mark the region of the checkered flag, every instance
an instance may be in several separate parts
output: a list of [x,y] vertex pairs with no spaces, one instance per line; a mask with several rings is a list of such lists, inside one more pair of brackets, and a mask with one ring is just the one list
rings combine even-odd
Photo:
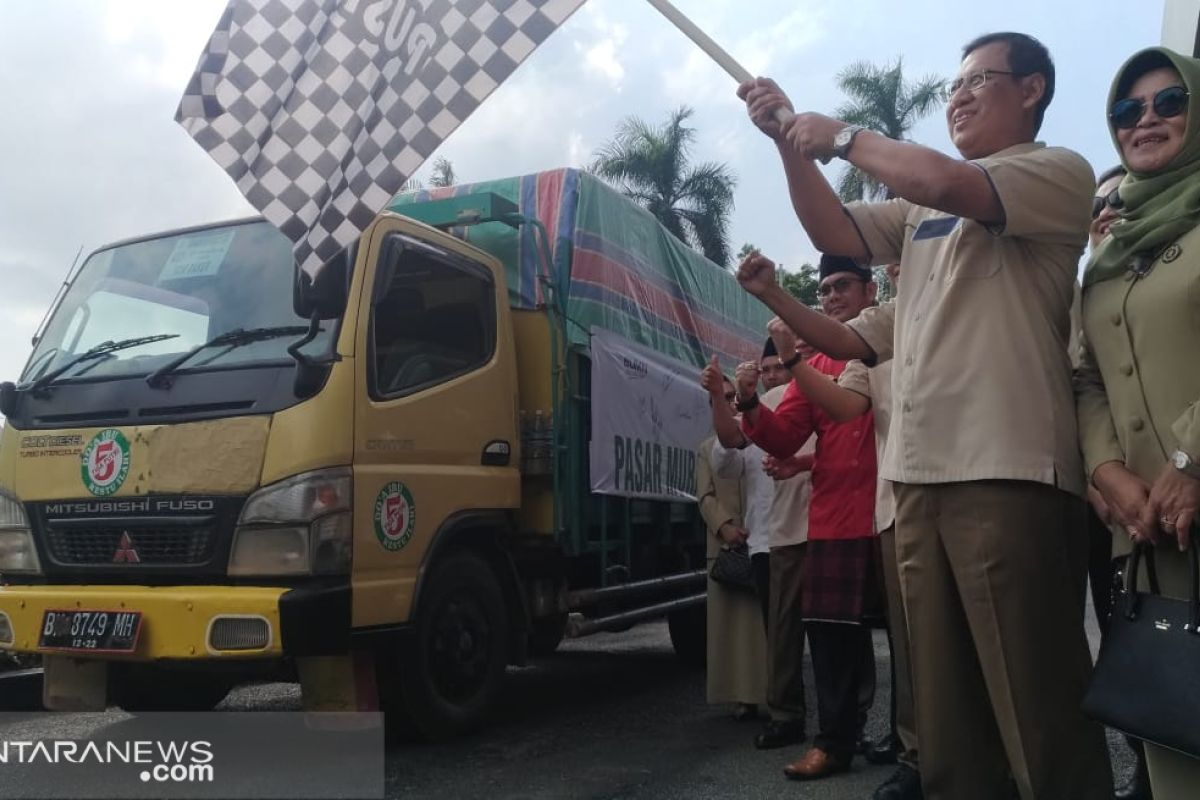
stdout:
[[358,236],[425,160],[514,69],[585,1],[581,0],[230,0],[177,109],[176,120],[228,172],[246,198],[295,243],[296,261],[310,273]]

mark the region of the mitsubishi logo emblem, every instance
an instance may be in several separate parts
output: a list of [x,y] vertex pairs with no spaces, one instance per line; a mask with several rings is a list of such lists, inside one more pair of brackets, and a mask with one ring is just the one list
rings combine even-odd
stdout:
[[117,548],[112,559],[113,563],[124,563],[131,564],[140,563],[140,559],[136,549],[134,549],[132,540],[128,531],[124,531],[121,535]]

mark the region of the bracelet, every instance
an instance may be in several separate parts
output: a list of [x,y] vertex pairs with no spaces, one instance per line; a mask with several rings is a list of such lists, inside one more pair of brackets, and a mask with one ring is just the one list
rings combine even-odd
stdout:
[[782,366],[789,371],[795,367],[802,360],[802,355],[797,351],[791,358],[781,362]]
[[755,408],[759,405],[759,398],[756,393],[749,398],[744,400],[739,397],[736,403],[736,407],[739,412],[747,412]]

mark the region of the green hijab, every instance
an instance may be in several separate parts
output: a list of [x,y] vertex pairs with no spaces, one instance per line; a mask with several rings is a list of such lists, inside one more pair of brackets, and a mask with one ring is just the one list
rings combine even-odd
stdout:
[[1120,209],[1120,219],[1111,226],[1109,234],[1093,254],[1084,272],[1083,286],[1125,275],[1133,258],[1141,254],[1154,254],[1200,223],[1200,59],[1185,57],[1167,48],[1153,47],[1138,52],[1120,68],[1110,90],[1107,108],[1125,97],[1136,79],[1147,72],[1163,67],[1173,67],[1190,93],[1184,142],[1181,152],[1163,169],[1154,173],[1133,172],[1124,158],[1115,130],[1109,121],[1110,135],[1128,173],[1118,189],[1123,205]]

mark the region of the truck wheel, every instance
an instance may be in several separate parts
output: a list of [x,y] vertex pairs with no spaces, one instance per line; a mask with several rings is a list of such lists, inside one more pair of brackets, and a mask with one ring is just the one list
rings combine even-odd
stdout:
[[224,699],[235,684],[234,679],[224,675],[216,675],[195,671],[175,670],[154,665],[130,664],[118,665],[112,664],[110,696],[114,704],[128,712],[193,711],[210,711]]
[[706,609],[704,604],[698,604],[694,606],[672,612],[668,616],[668,628],[673,648],[679,660],[689,667],[704,668],[706,661],[707,639],[707,630]]
[[538,657],[548,656],[555,652],[564,637],[568,618],[567,613],[550,617],[533,620],[529,641],[529,654]]
[[401,646],[399,682],[408,719],[421,737],[433,741],[443,740],[479,727],[499,690],[508,660],[508,616],[504,595],[491,567],[481,557],[465,552],[449,556],[434,567],[425,596],[420,599],[414,637]]

